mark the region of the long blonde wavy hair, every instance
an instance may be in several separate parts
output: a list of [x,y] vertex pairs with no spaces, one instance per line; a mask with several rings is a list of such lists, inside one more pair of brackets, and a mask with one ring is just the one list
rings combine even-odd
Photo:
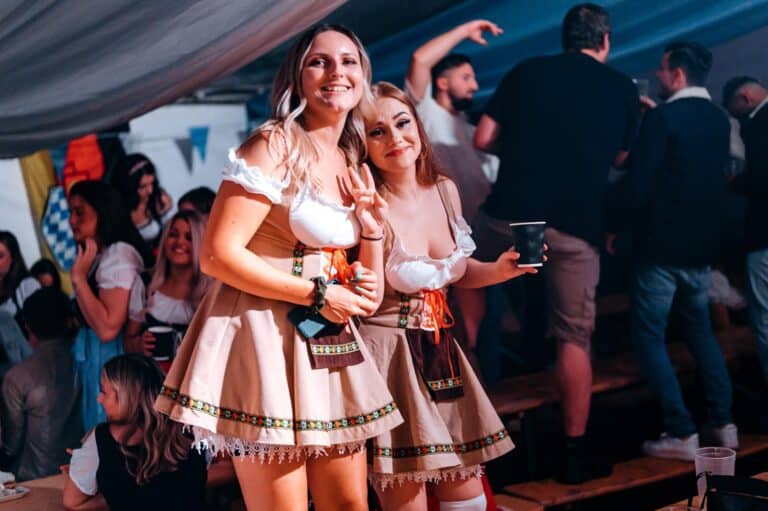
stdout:
[[121,423],[129,424],[134,427],[125,437],[129,437],[139,429],[143,432],[143,440],[138,449],[128,449],[119,442],[121,451],[126,460],[126,469],[130,475],[134,477],[138,485],[143,485],[160,473],[175,471],[181,461],[185,460],[189,454],[192,441],[183,434],[183,425],[154,410],[154,402],[160,392],[164,379],[164,374],[154,361],[145,355],[132,353],[121,355],[111,359],[104,365],[103,372],[108,384],[114,388],[117,398]]
[[319,150],[310,138],[303,124],[303,113],[307,105],[307,101],[301,89],[301,75],[307,55],[316,37],[323,32],[334,31],[344,35],[353,41],[359,53],[361,65],[365,80],[361,102],[348,115],[338,144],[345,156],[347,164],[356,168],[366,157],[364,113],[370,110],[373,102],[370,87],[372,73],[370,60],[359,38],[350,30],[344,26],[332,24],[323,24],[304,32],[294,44],[278,70],[273,83],[271,97],[272,117],[258,128],[251,136],[249,140],[255,136],[266,135],[270,153],[290,170],[293,183],[301,183],[310,176],[310,168],[320,160]]
[[172,226],[178,220],[183,220],[189,225],[192,245],[192,263],[194,268],[193,283],[193,290],[189,300],[196,307],[202,299],[210,284],[211,278],[200,271],[199,256],[206,222],[196,213],[191,211],[179,211],[165,224],[160,240],[157,261],[146,293],[147,301],[145,312],[151,310],[155,292],[164,284],[170,273],[170,263],[165,253],[165,244]]

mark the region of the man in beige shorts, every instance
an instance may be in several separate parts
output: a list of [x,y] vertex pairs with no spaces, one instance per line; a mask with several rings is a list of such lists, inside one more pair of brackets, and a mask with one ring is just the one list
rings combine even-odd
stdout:
[[606,10],[592,3],[571,7],[564,19],[562,29],[563,54],[532,58],[519,63],[505,75],[487,106],[475,132],[474,145],[481,150],[497,150],[501,161],[497,180],[474,223],[474,237],[479,248],[476,256],[489,261],[511,244],[509,222],[547,221],[545,239],[549,246],[549,261],[544,269],[548,293],[548,333],[557,339],[557,359],[555,373],[562,399],[565,440],[564,454],[557,476],[560,481],[575,484],[611,473],[609,465],[596,463],[585,437],[591,397],[592,372],[590,356],[590,340],[595,324],[595,291],[599,277],[599,256],[597,248],[604,243],[603,211],[610,166],[621,166],[634,136],[639,115],[639,101],[636,88],[628,77],[605,65],[610,48],[610,22]]

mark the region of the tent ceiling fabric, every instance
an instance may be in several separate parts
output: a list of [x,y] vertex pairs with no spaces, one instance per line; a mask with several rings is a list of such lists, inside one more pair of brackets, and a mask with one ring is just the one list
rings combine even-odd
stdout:
[[171,2],[152,0],[111,0],[107,2],[84,2],[80,0],[5,0],[0,3],[0,139],[0,157],[12,157],[59,144],[79,135],[118,124],[187,94],[219,77],[229,74],[272,49],[299,31],[316,22],[345,2],[341,0],[175,0]]
[[[560,29],[562,19],[567,10],[579,1],[569,0],[538,0],[534,1],[502,0],[493,1],[467,0],[461,4],[426,21],[378,42],[368,48],[374,66],[375,78],[402,83],[411,52],[429,39],[467,20],[479,18],[489,19],[499,24],[505,32],[497,38],[490,37],[487,47],[471,43],[463,43],[455,50],[471,55],[481,89],[476,96],[481,99],[488,97],[506,72],[518,62],[528,57],[561,52]],[[763,27],[768,21],[768,0],[606,0],[595,2],[608,8],[612,22],[612,47],[610,64],[630,74],[646,71],[656,66],[664,46],[671,41],[683,39],[695,40],[710,47]],[[563,77],[563,86],[567,86],[568,77]]]

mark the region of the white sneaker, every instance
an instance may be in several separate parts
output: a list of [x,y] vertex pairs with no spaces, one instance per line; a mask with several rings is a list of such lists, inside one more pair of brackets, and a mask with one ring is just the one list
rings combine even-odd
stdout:
[[643,442],[643,450],[646,455],[655,457],[693,461],[695,456],[695,452],[699,447],[699,436],[695,433],[685,438],[676,438],[663,433],[658,440],[651,440]]
[[718,428],[708,427],[702,431],[702,439],[705,446],[717,446],[735,449],[739,448],[738,430],[736,424],[730,423],[722,427]]

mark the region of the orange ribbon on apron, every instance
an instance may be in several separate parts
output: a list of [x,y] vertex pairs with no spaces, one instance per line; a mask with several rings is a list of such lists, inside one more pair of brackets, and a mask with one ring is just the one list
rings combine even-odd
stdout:
[[351,276],[351,268],[347,260],[346,250],[342,248],[326,249],[324,247],[323,251],[329,254],[329,264],[323,268],[328,281],[335,279],[342,284],[346,284]]
[[449,308],[444,294],[439,290],[424,290],[423,293],[424,298],[423,325],[426,329],[432,329],[435,331],[434,338],[435,345],[440,343],[440,329],[452,327],[455,323],[454,318]]

